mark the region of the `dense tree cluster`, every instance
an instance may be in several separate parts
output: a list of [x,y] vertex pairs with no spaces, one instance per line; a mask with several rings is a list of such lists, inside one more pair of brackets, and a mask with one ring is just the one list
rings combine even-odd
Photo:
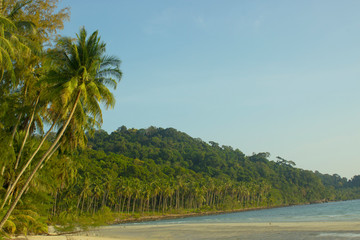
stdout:
[[[295,204],[352,199],[360,196],[360,186],[357,182],[358,176],[348,180],[337,175],[331,175],[295,168],[293,162],[277,157],[278,161],[268,161],[269,153],[261,153],[245,156],[240,150],[225,146],[220,146],[214,142],[207,143],[171,128],[167,129],[151,127],[147,129],[128,129],[124,126],[109,135],[103,130],[96,131],[94,136],[89,138],[88,148],[67,156],[61,163],[60,167],[61,173],[58,177],[58,184],[50,193],[52,197],[52,217],[56,217],[71,212],[77,215],[88,214],[95,214],[106,209],[122,214],[149,213],[155,214],[164,212],[179,213],[189,210],[194,211],[207,211],[266,207]],[[58,162],[56,166],[48,166],[53,170],[59,167]]]
[[[54,33],[63,27],[63,22],[68,16],[67,9],[57,11],[57,0],[45,0],[33,1],[9,0],[0,2],[0,177],[0,192],[1,196],[0,217],[0,230],[4,229],[13,232],[19,229],[28,229],[34,222],[34,216],[21,214],[24,224],[19,228],[18,218],[12,214],[24,193],[28,191],[39,169],[59,150],[63,154],[76,148],[86,146],[86,132],[100,126],[102,122],[100,103],[111,108],[114,104],[114,98],[108,87],[116,87],[117,81],[121,79],[120,61],[115,57],[105,55],[105,44],[101,41],[97,31],[88,36],[85,27],[81,29],[76,39],[58,36],[54,41]],[[52,135],[53,140],[47,139]]]
[[295,168],[295,163],[277,156],[278,161],[269,161],[270,153],[260,153],[246,156],[239,150],[212,142],[207,143],[197,138],[193,138],[172,128],[165,129],[152,127],[145,129],[128,129],[123,126],[110,134],[102,130],[95,132],[94,136],[89,138],[88,148],[67,156],[68,160],[64,160],[60,177],[61,181],[51,192],[52,200],[52,217],[56,218],[70,212],[77,215],[101,213],[105,209],[122,214],[141,214],[180,213],[188,211],[209,211],[269,207],[285,205],[352,199],[360,197],[360,187],[357,176],[350,180],[336,175],[331,175]]
[[[109,135],[104,131],[96,131],[94,138],[89,138],[89,148],[98,151],[102,151],[106,154],[116,154],[123,155],[134,160],[134,164],[126,168],[120,177],[135,177],[148,183],[156,179],[163,178],[170,183],[176,181],[184,176],[192,181],[199,182],[199,187],[211,188],[207,184],[217,183],[221,186],[227,186],[241,197],[239,189],[246,188],[246,192],[251,192],[255,189],[262,189],[255,191],[259,198],[262,205],[292,204],[338,200],[357,197],[353,195],[339,194],[347,189],[360,187],[353,183],[357,180],[356,176],[349,181],[336,175],[331,176],[293,167],[294,163],[278,157],[279,161],[268,161],[270,153],[261,153],[245,156],[240,150],[227,146],[221,146],[217,143],[213,142],[206,143],[200,139],[193,138],[172,128],[165,129],[152,127],[145,129],[127,129],[123,126]],[[234,198],[234,202],[239,202],[239,198]],[[252,204],[241,202],[243,206]],[[208,201],[204,200],[202,204],[207,205]],[[252,195],[252,199],[257,198]]]

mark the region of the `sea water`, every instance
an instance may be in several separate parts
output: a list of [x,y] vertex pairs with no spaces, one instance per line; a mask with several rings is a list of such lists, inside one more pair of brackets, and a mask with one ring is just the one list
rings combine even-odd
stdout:
[[[302,205],[256,210],[231,213],[183,218],[179,219],[163,220],[152,222],[140,223],[143,224],[153,225],[156,229],[156,225],[170,224],[176,227],[177,224],[194,224],[199,223],[203,224],[220,223],[266,223],[275,225],[281,222],[344,222],[348,221],[350,222],[360,222],[360,200],[353,200],[349,201],[332,202],[316,204]],[[256,233],[250,231],[249,233],[229,234],[226,233],[222,235],[212,229],[214,234],[203,236],[195,231],[191,231],[184,233],[175,232],[170,239],[189,239],[193,240],[197,239],[207,239],[252,240],[313,240],[343,240],[347,239],[352,240],[360,239],[360,230],[351,232],[341,231],[326,231],[314,232],[310,231],[306,232],[288,231],[260,232]],[[160,234],[157,239],[162,239]]]
[[[137,239],[178,240],[216,240],[220,239],[233,240],[336,240],[360,240],[360,200],[293,206],[222,214],[204,216],[188,217],[179,219],[163,220],[139,223],[134,223],[122,224],[109,227],[98,233],[99,236],[123,239]],[[322,226],[344,226],[344,228],[317,228],[316,222],[321,222]],[[359,229],[349,228],[352,230],[345,230],[348,224],[352,226],[359,224]],[[304,224],[307,226],[315,226],[315,228],[301,229]],[[289,228],[279,226],[289,226],[289,221],[293,227]],[[301,228],[295,228],[298,223]]]
[[188,223],[259,223],[266,222],[264,223],[279,222],[319,222],[356,221],[360,221],[360,200],[351,200],[349,201],[333,202],[314,204],[274,208],[248,211],[223,214],[212,215],[192,217],[188,217],[179,219],[163,220],[152,222],[141,223],[144,224],[165,224]]

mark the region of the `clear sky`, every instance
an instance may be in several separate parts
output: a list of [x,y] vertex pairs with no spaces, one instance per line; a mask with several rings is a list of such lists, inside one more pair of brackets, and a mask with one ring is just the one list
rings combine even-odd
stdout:
[[295,161],[298,167],[330,174],[337,174],[349,178],[360,173],[360,0],[339,1],[323,0],[310,1],[202,0],[63,0],[60,6],[69,6],[71,10],[71,19],[60,34],[74,37],[82,25],[90,32],[98,29],[103,41],[107,43],[107,54],[118,56],[122,61],[123,79],[114,93],[116,97],[116,105],[113,110],[105,111],[103,129],[111,133],[123,124],[129,128],[172,127],[205,141],[213,141],[239,149],[249,156],[254,152],[270,152],[272,161],[278,156]]

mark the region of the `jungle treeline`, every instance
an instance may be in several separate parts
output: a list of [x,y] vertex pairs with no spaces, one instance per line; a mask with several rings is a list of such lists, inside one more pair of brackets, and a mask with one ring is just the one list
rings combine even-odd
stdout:
[[[89,136],[87,148],[68,154],[57,153],[41,173],[47,180],[47,191],[41,191],[42,203],[46,203],[49,218],[55,220],[65,216],[92,216],[106,212],[118,213],[125,218],[133,215],[196,212],[207,212],[223,210],[236,210],[254,208],[263,208],[279,206],[355,199],[360,197],[360,176],[355,176],[350,181],[337,175],[329,175],[296,168],[294,162],[278,157],[276,161],[269,161],[270,153],[258,153],[247,157],[238,149],[212,142],[207,143],[198,138],[193,138],[186,134],[171,128],[128,129],[124,125],[110,134],[102,130],[96,131],[92,137]],[[33,198],[38,189],[33,189],[34,193],[28,197]]]
[[247,157],[238,149],[234,149],[229,146],[221,146],[215,142],[207,143],[198,138],[193,138],[186,134],[171,128],[166,129],[151,127],[144,129],[128,129],[123,126],[109,135],[103,130],[97,131],[93,137],[89,138],[88,149],[79,153],[77,162],[82,165],[77,173],[81,175],[79,189],[93,189],[91,194],[86,194],[86,199],[84,192],[76,192],[80,211],[101,209],[105,205],[114,211],[127,212],[141,212],[145,211],[162,212],[169,210],[186,209],[237,209],[253,207],[262,207],[354,199],[360,197],[359,175],[348,180],[337,175],[329,175],[296,168],[294,162],[278,157],[276,161],[269,161],[270,153],[257,153]]

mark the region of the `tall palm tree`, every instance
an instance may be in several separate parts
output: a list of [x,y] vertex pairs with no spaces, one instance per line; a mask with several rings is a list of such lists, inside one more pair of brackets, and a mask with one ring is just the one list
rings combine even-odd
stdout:
[[12,77],[14,77],[13,64],[12,60],[15,58],[15,48],[12,43],[10,39],[7,37],[7,33],[11,31],[15,31],[16,27],[14,23],[9,19],[1,13],[0,14],[0,66],[1,80],[2,78],[4,73],[7,69],[11,73]]
[[30,32],[35,33],[34,25],[30,22],[26,21],[18,21],[15,17],[21,9],[27,5],[31,1],[19,1],[14,4],[7,5],[2,3],[5,1],[1,1],[0,6],[0,80],[2,80],[5,71],[8,71],[13,79],[15,78],[13,66],[14,62],[19,62],[24,55],[29,55],[31,51],[29,46],[32,45],[32,41],[24,35]]
[[[8,4],[7,1],[1,1],[0,4],[0,89],[0,108],[5,105],[5,118],[0,120],[8,123],[6,124],[0,121],[0,127],[5,128],[9,127],[8,124],[13,125],[14,121],[7,122],[5,119],[10,119],[8,114],[14,112],[12,104],[12,109],[6,108],[6,102],[16,99],[18,104],[19,100],[17,96],[20,88],[24,91],[24,97],[28,94],[26,83],[21,86],[18,76],[15,76],[15,68],[18,70],[17,75],[19,74],[19,68],[23,75],[23,73],[25,68],[32,69],[28,63],[24,64],[24,59],[28,60],[33,53],[39,51],[39,46],[35,46],[36,44],[30,39],[36,32],[33,23],[26,21],[20,21],[16,17],[22,8],[26,6],[31,1],[19,1]],[[12,142],[21,118],[24,106],[24,102],[21,111],[19,111],[16,123],[12,128],[12,133],[9,142],[9,146],[12,147]]]
[[59,131],[56,138],[53,143],[37,164],[28,178],[12,204],[0,223],[0,230],[12,212],[31,181],[41,165],[57,145],[74,116],[79,130],[84,126],[95,126],[102,123],[102,114],[99,103],[103,103],[107,107],[113,107],[115,102],[113,95],[107,87],[108,86],[116,88],[117,83],[121,78],[122,74],[119,68],[120,60],[115,57],[111,57],[105,56],[105,43],[101,42],[97,30],[88,37],[85,28],[81,28],[75,43],[70,37],[62,38],[58,41],[57,48],[53,53],[53,60],[55,68],[50,71],[46,79],[49,88],[49,92],[53,98],[49,104],[53,109],[58,109],[61,115]]

